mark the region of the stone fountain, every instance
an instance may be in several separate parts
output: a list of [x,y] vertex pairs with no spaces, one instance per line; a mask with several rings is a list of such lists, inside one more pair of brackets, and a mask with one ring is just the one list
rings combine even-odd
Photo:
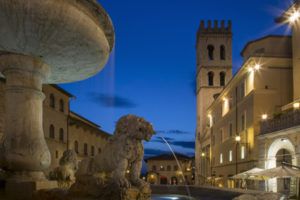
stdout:
[[28,196],[36,190],[56,187],[56,182],[47,181],[42,171],[49,167],[51,161],[50,154],[44,138],[42,123],[42,102],[45,97],[42,91],[42,84],[74,82],[88,78],[99,72],[104,66],[114,45],[114,30],[111,20],[103,8],[94,0],[0,0],[0,75],[6,78],[5,93],[5,108],[4,137],[4,152],[6,168],[10,170],[12,174],[7,181],[6,188],[6,193],[13,198]]

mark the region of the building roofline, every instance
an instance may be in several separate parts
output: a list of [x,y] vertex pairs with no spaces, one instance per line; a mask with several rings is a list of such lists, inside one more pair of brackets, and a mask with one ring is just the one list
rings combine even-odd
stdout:
[[289,35],[274,35],[270,34],[272,35],[268,35],[257,39],[249,42],[246,44],[240,54],[242,57],[244,53],[248,46],[253,43],[269,38],[291,38],[291,36]]
[[67,91],[65,90],[61,87],[56,84],[48,84],[51,86],[63,93],[69,97],[76,97],[74,96]]
[[[145,159],[144,159],[146,163],[149,160],[175,160],[174,156],[172,155],[174,154],[160,154],[160,155],[149,157]],[[175,153],[176,156],[178,160],[191,160],[194,159],[190,157],[179,153]]]
[[[79,118],[84,119],[82,120],[86,121],[94,126],[94,127],[101,128],[101,126],[95,123],[80,115],[70,110],[70,114],[72,114],[78,117]],[[71,115],[70,117],[72,117]]]

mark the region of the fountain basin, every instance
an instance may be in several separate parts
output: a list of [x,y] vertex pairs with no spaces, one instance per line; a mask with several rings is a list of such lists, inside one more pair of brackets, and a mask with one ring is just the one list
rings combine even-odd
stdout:
[[26,56],[33,57],[48,65],[51,69],[51,73],[49,77],[42,82],[47,83],[62,83],[78,81],[85,79],[94,75],[104,67],[108,59],[110,53],[114,45],[114,31],[112,23],[109,17],[103,8],[94,0],[65,0],[61,1],[53,0],[0,0],[0,22],[1,26],[0,31],[0,54],[20,54]]
[[151,200],[197,200],[193,198],[188,196],[180,195],[151,195]]

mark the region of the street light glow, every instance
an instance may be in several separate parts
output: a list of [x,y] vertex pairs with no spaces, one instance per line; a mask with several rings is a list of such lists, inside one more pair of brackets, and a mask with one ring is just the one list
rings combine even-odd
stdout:
[[201,155],[203,158],[205,155],[205,153],[203,151]]
[[253,68],[251,67],[249,67],[248,70],[248,72],[253,72]]
[[268,114],[262,114],[262,117],[260,117],[264,120],[266,120],[268,116],[266,115]]
[[297,109],[298,107],[299,109],[300,105],[299,103],[295,103],[294,102],[293,107]]
[[298,19],[300,15],[298,11],[294,11],[296,12],[293,12],[289,18],[290,23],[291,22],[294,22]]
[[236,136],[235,139],[235,141],[239,142],[241,139],[241,137],[240,136]]
[[259,70],[260,69],[260,65],[258,64],[256,64],[254,68],[256,69],[254,70]]

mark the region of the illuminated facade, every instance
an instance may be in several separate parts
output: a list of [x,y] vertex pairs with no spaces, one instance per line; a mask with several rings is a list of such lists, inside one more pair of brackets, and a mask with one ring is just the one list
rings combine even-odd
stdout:
[[[293,25],[293,36],[286,36],[270,35],[248,43],[241,53],[244,59],[244,63],[236,74],[226,85],[222,91],[214,95],[215,99],[205,108],[205,112],[197,112],[204,121],[201,126],[197,126],[196,141],[196,183],[201,184],[213,184],[218,186],[233,187],[239,187],[229,178],[233,175],[257,167],[265,169],[279,166],[282,161],[300,166],[300,161],[299,157],[300,151],[300,112],[299,108],[300,96],[300,62],[299,64],[300,51],[299,42],[296,41],[300,38],[300,29],[299,20],[295,19]],[[286,185],[285,180],[269,180],[268,185],[269,189],[273,191],[282,191]],[[282,22],[286,15],[286,13],[276,21]],[[197,99],[197,106],[201,105],[201,100]],[[288,184],[292,184],[292,179]]]
[[[178,165],[176,161],[173,156],[173,155],[166,154],[162,154],[162,155],[152,157],[145,159],[145,162],[147,162],[147,181],[151,184],[165,184],[182,185],[185,183],[184,180],[185,179],[187,184],[194,184],[194,158],[191,158],[180,154],[176,154],[176,156],[180,165],[180,168]],[[182,172],[180,169],[181,166]]]

